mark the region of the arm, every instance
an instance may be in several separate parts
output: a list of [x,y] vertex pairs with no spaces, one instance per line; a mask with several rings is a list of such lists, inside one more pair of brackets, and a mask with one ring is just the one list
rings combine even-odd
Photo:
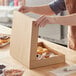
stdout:
[[74,25],[76,26],[76,14],[70,14],[72,15],[63,16],[59,16],[51,17],[43,16],[38,19],[37,20],[35,23],[35,25],[40,26],[41,26],[41,27],[46,25],[47,24],[59,24],[67,26],[68,25],[73,26],[71,25],[75,26]]
[[49,5],[44,5],[44,6],[32,7],[30,7],[30,12],[37,13],[35,14],[47,15],[54,15],[55,14],[53,10],[51,9]]
[[19,10],[20,12],[25,13],[30,12],[43,15],[51,15],[55,14],[52,9],[51,9],[49,5],[42,5],[44,6],[31,7],[22,6]]
[[70,26],[74,25],[72,26],[76,25],[76,14],[72,14],[70,15],[64,16],[54,17],[55,24],[68,25],[72,25]]
[[57,14],[62,11],[66,10],[65,4],[64,0],[53,0],[52,3],[51,1],[49,5],[44,5],[35,7],[31,7],[23,6],[19,9],[20,12],[25,13],[30,12],[43,15],[52,15]]

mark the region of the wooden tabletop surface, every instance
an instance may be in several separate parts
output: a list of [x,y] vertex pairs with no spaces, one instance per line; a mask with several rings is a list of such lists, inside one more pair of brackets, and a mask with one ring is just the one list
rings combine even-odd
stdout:
[[[52,49],[54,49],[64,54],[65,54],[65,56],[66,62],[64,63],[52,65],[44,67],[42,67],[34,69],[29,69],[25,67],[27,66],[22,65],[22,64],[15,60],[10,56],[10,51],[9,53],[10,49],[9,46],[11,45],[8,45],[2,48],[0,48],[0,64],[4,64],[7,65],[7,68],[15,68],[24,70],[24,75],[22,76],[57,76],[50,72],[50,71],[55,69],[69,65],[72,65],[76,63],[76,52],[72,50],[62,46],[58,45],[54,43],[52,43],[42,39],[39,39],[39,41],[43,41],[49,44],[47,45],[54,48]],[[11,29],[3,26],[1,24],[0,26],[0,33],[11,34]],[[69,76],[76,76],[76,73],[73,74]]]

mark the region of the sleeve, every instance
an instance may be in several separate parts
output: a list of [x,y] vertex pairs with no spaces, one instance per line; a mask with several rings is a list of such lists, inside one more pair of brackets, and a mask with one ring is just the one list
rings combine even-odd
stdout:
[[56,13],[54,14],[57,14],[62,11],[66,10],[66,8],[64,0],[55,0],[49,3],[51,4],[49,4],[50,8]]

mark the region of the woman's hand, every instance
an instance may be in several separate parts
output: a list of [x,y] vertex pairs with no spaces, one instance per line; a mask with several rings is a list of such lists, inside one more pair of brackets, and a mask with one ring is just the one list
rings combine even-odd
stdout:
[[55,24],[55,20],[54,17],[41,16],[38,20],[37,18],[37,20],[34,24],[37,26],[43,27],[47,24]]
[[21,8],[20,6],[19,12],[26,13],[27,13],[31,10],[28,9],[31,7],[23,6]]

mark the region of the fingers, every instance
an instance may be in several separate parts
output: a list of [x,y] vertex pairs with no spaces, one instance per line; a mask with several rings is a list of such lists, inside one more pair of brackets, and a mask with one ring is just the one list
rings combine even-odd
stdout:
[[40,27],[44,27],[47,23],[48,25],[48,22],[49,21],[46,20],[42,21],[39,25]]
[[19,10],[19,12],[22,12],[23,13],[25,9],[23,5]]
[[47,23],[48,25],[48,20],[46,16],[43,16],[39,18],[34,24],[37,26],[44,27]]
[[36,20],[37,26],[41,26],[39,25],[45,21],[45,16],[40,17],[37,21]]
[[19,12],[26,13],[28,12],[28,8],[26,6],[22,6],[19,10]]

